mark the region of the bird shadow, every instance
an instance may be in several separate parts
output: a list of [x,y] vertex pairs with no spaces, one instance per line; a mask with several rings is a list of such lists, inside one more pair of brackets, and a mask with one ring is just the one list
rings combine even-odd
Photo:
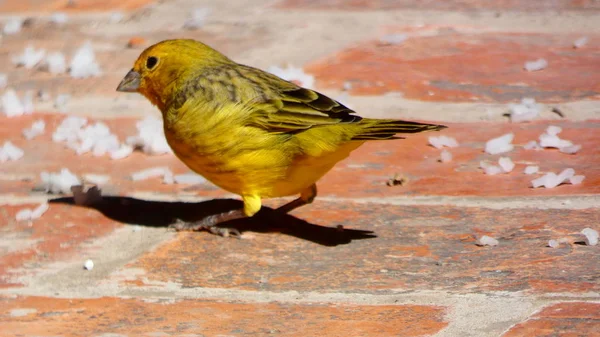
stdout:
[[[129,197],[111,196],[103,196],[91,203],[81,204],[72,197],[64,197],[52,199],[49,203],[74,205],[97,210],[110,219],[127,224],[151,227],[163,227],[167,228],[178,219],[188,222],[197,221],[207,216],[242,208],[242,201],[231,199],[220,199],[198,202],[176,202],[143,200]],[[347,244],[355,240],[368,239],[378,237],[371,231],[346,229],[339,226],[335,228],[316,225],[287,214],[277,212],[271,208],[263,206],[261,210],[251,218],[239,219],[220,224],[221,227],[237,229],[240,233],[247,232],[269,233],[273,232],[285,234],[325,246],[334,246]]]

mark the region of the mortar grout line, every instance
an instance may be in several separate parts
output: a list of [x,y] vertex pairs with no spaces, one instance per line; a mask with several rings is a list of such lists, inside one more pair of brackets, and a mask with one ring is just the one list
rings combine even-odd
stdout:
[[[600,208],[600,195],[588,195],[537,196],[530,197],[516,196],[489,197],[479,196],[400,196],[378,197],[351,197],[317,196],[315,202],[323,201],[335,203],[379,204],[401,206],[440,206],[473,207],[492,209],[524,209],[528,208],[539,209],[556,209],[575,210]],[[234,194],[226,194],[217,198],[186,194],[166,194],[140,191],[123,195],[123,197],[131,197],[144,200],[172,202],[199,202],[217,199],[239,198]],[[38,194],[40,195],[20,196],[9,194],[0,194],[0,206],[13,205],[19,205],[44,202],[60,196]],[[292,197],[274,199],[286,200]]]

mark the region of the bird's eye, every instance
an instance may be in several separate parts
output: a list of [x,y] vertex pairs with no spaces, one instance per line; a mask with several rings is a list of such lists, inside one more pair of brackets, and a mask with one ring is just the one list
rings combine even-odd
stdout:
[[150,69],[154,68],[158,62],[158,58],[153,56],[151,56],[147,58],[146,65],[147,68]]

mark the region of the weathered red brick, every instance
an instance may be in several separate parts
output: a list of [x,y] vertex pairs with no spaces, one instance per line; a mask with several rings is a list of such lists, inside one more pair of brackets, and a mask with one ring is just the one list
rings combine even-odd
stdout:
[[[396,290],[445,290],[457,292],[501,291],[538,293],[567,292],[591,292],[600,290],[600,285],[595,280],[595,265],[600,253],[596,247],[577,245],[564,245],[556,249],[547,247],[548,240],[578,233],[598,220],[596,210],[487,209],[471,207],[433,206],[404,206],[327,202],[318,199],[314,204],[299,209],[292,214],[299,218],[287,217],[272,220],[266,210],[251,220],[241,220],[230,225],[246,233],[246,239],[238,240],[218,238],[204,233],[178,233],[177,238],[146,254],[126,268],[141,268],[147,272],[139,278],[144,282],[174,282],[186,287],[210,287],[279,291],[341,291],[372,292]],[[498,239],[500,243],[497,247],[477,247],[474,238],[485,234]],[[189,205],[188,211],[214,210],[226,202],[210,202],[195,206]],[[176,209],[167,203],[157,203],[146,210],[159,209],[162,215]],[[350,230],[371,230],[377,238],[368,238]],[[347,231],[335,230],[341,224]]]
[[23,274],[36,272],[26,267],[43,265],[69,256],[81,250],[81,244],[88,241],[102,237],[123,224],[107,217],[95,210],[64,204],[51,204],[49,209],[41,218],[30,221],[16,221],[15,216],[21,210],[26,208],[33,209],[40,204],[24,204],[17,206],[0,206],[0,235],[6,244],[2,245],[8,251],[0,251],[0,288],[19,286],[18,277]]
[[143,7],[153,2],[152,0],[77,0],[73,1],[63,0],[56,0],[52,1],[44,0],[26,0],[24,1],[3,1],[0,5],[0,12],[34,12],[57,11],[85,11],[90,12],[124,10],[131,10]]
[[572,337],[581,336],[596,337],[600,336],[600,304],[596,303],[576,302],[567,302],[563,303],[559,303],[549,306],[525,321],[511,328],[503,337],[524,337],[528,336],[543,337]]
[[[105,97],[109,100],[134,94],[117,93],[116,88],[122,78],[133,65],[140,53],[140,49],[127,47],[130,36],[126,35],[115,36],[94,34],[85,29],[79,22],[70,22],[60,26],[50,23],[46,20],[33,19],[32,23],[18,34],[5,36],[0,45],[0,71],[8,76],[8,86],[20,92],[27,90],[45,90],[53,99],[60,94],[68,94],[75,98],[93,95]],[[37,69],[26,69],[13,65],[11,58],[20,53],[27,47],[31,45],[37,49],[43,48],[48,52],[62,52],[69,63],[77,49],[87,40],[92,42],[97,61],[102,71],[102,76],[82,79],[71,78],[68,74],[53,75],[48,72]],[[257,34],[253,38],[242,37],[234,33],[220,35],[210,34],[203,30],[186,31],[186,37],[202,41],[233,57],[238,53],[265,39],[264,35]],[[172,31],[162,30],[163,31],[141,32],[137,34],[138,38],[145,39],[145,47],[166,39],[181,38],[181,32],[177,30]]]
[[[15,299],[1,298],[0,327],[4,336],[57,335],[65,336],[98,335],[107,333],[137,336],[157,334],[207,336],[227,335],[234,336],[281,334],[287,336],[423,336],[435,334],[449,324],[444,320],[445,309],[441,307],[413,305],[380,305],[318,304],[252,303],[233,303],[196,300],[182,300],[171,303],[150,303],[134,299],[101,298],[97,299],[60,299],[40,297],[20,297]],[[10,313],[19,313],[19,309],[33,309],[36,311],[22,316],[15,316]]]
[[[408,33],[409,38],[399,45],[384,45],[375,41],[366,41],[306,66],[306,71],[316,76],[318,87],[342,88],[345,82],[352,83],[351,94],[366,95],[376,95],[388,92],[402,92],[406,98],[427,101],[480,102],[515,102],[524,97],[532,97],[541,102],[559,102],[584,99],[600,99],[600,82],[595,74],[600,73],[600,49],[592,43],[581,49],[573,49],[573,41],[581,36],[569,34],[488,33],[479,31],[475,28],[435,27],[426,26],[415,30],[411,27],[396,29],[396,33]],[[545,58],[549,65],[545,70],[531,72],[524,71],[524,62]],[[597,41],[599,36],[589,35],[590,41]]]
[[510,0],[448,0],[442,1],[428,0],[284,0],[277,6],[283,8],[334,10],[397,10],[406,9],[439,10],[467,11],[482,10],[525,11],[570,10],[596,10],[600,9],[600,5],[596,2],[592,0],[566,0],[544,1]]
[[[600,150],[596,145],[600,140],[599,121],[574,122],[560,121],[541,121],[533,123],[514,124],[500,123],[448,124],[449,128],[441,132],[412,135],[403,140],[369,142],[351,154],[349,158],[339,163],[318,183],[320,196],[355,197],[382,197],[427,195],[442,196],[531,196],[583,195],[600,193]],[[11,119],[0,117],[0,139],[10,140],[25,151],[25,156],[20,160],[3,164],[3,170],[9,174],[30,176],[31,181],[0,181],[0,186],[8,192],[19,194],[29,194],[32,188],[39,183],[39,173],[44,170],[53,172],[65,167],[78,174],[89,173],[109,174],[112,179],[106,190],[113,194],[127,195],[137,192],[178,193],[197,192],[199,196],[210,197],[223,196],[227,193],[209,184],[192,187],[184,185],[166,185],[158,178],[135,182],[130,179],[132,173],[151,167],[168,166],[177,174],[190,171],[172,155],[150,156],[136,152],[131,157],[120,160],[112,160],[107,156],[94,158],[90,153],[78,157],[74,151],[51,141],[51,134],[65,116],[36,114]],[[535,140],[549,125],[561,125],[564,130],[559,136],[582,145],[582,150],[573,156],[549,149],[541,151],[525,150],[520,147],[531,140]],[[540,175],[525,175],[523,171],[526,165],[539,165],[542,172],[559,172],[568,167],[574,168],[577,174],[582,174],[587,177],[581,185],[563,185],[553,189],[531,188],[531,181]],[[427,137],[445,135],[455,137],[461,145],[457,148],[449,149],[455,158],[449,163],[438,162],[441,151],[427,145]],[[492,156],[484,153],[483,149],[487,140],[511,132],[515,133],[514,143],[518,145],[512,152]],[[493,176],[485,175],[479,167],[481,159],[496,163],[500,156],[509,156],[517,165],[512,173]],[[118,118],[104,121],[123,140],[128,136],[137,134],[134,118]],[[22,129],[28,127],[39,117],[47,122],[47,133],[31,141],[24,140],[20,134]],[[386,182],[397,173],[407,178],[408,182],[401,186],[387,186]]]

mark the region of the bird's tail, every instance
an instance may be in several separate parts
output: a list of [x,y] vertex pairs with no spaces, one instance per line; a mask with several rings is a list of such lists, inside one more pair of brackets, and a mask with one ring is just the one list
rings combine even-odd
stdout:
[[396,134],[411,133],[417,133],[429,131],[438,131],[447,128],[446,126],[442,125],[431,124],[399,120],[385,119],[373,119],[363,118],[358,124],[362,126],[360,132],[351,139],[354,140],[373,140],[396,139],[401,139],[404,137],[397,137]]

